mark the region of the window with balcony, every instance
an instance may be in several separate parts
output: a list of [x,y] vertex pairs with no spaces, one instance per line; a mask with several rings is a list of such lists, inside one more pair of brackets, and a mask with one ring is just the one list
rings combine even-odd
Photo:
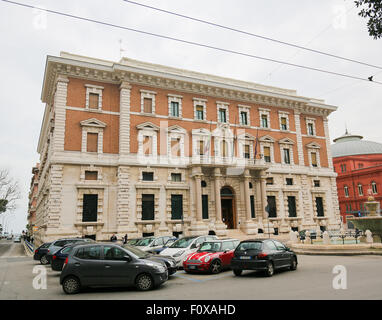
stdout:
[[245,146],[244,144],[244,157],[245,159],[249,159],[250,157],[250,145],[246,144]]
[[87,132],[87,152],[98,152],[98,133]]
[[289,164],[291,163],[290,158],[290,150],[286,148],[284,148],[283,151],[283,156],[284,162],[285,164]]
[[271,152],[270,147],[264,147],[264,158],[265,162],[266,162],[270,163],[271,161]]

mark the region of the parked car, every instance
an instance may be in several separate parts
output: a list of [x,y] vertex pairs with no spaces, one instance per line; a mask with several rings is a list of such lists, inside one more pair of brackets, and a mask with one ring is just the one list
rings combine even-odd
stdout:
[[11,234],[9,234],[9,236],[8,234],[6,239],[8,240],[12,240],[13,239],[13,235]]
[[143,238],[135,238],[133,239],[128,239],[126,244],[128,245],[132,245],[133,246],[141,239]]
[[146,254],[143,256],[150,259],[164,262],[167,268],[169,276],[177,272],[177,265],[175,259],[171,257],[167,256],[163,256],[155,254],[150,253],[139,249],[138,247],[125,244],[123,247],[134,253],[138,253],[140,255]]
[[230,266],[234,251],[240,241],[236,239],[226,239],[224,240],[217,240],[207,241],[203,243],[196,252],[189,255],[186,258],[183,262],[183,269],[188,273],[197,271],[198,272],[210,272],[216,274],[221,272],[222,270],[230,268]]
[[87,238],[66,238],[62,239],[59,239],[55,241],[52,242],[48,248],[48,250],[46,254],[46,256],[47,264],[51,263],[52,258],[53,254],[63,247],[68,244],[79,242],[95,242],[94,240]]
[[146,237],[142,238],[134,244],[139,248],[139,249],[153,253],[155,252],[153,250],[163,247],[166,242],[172,237],[168,236],[160,236],[158,237]]
[[21,241],[21,236],[15,236],[13,240],[14,243],[20,243]]
[[243,270],[257,270],[264,271],[267,276],[271,277],[276,269],[284,268],[288,268],[291,270],[296,270],[298,262],[296,254],[290,249],[280,242],[273,239],[258,239],[254,240],[243,240],[234,251],[234,255],[231,261],[231,268],[236,276],[240,276]]
[[158,254],[162,251],[167,248],[173,243],[179,239],[175,237],[168,239],[164,246],[153,250],[154,253]]
[[34,255],[34,260],[36,260],[40,261],[40,263],[44,265],[48,264],[48,262],[46,259],[46,255],[48,251],[48,247],[50,246],[51,242],[47,242],[49,243],[44,243],[36,249],[35,248]]
[[62,271],[63,266],[66,259],[69,254],[74,247],[81,244],[85,244],[89,242],[87,242],[81,241],[83,242],[77,242],[69,244],[66,245],[53,254],[51,262],[51,267],[53,271]]
[[182,262],[188,255],[197,251],[199,247],[203,242],[213,240],[218,238],[214,235],[208,235],[206,236],[191,236],[180,238],[167,248],[160,252],[160,255],[170,256],[174,258],[177,263],[177,267],[181,268],[183,266]]
[[73,294],[77,293],[84,287],[100,286],[105,287],[123,287],[134,286],[140,290],[149,290],[162,284],[168,279],[168,272],[165,263],[146,256],[146,254],[139,251],[133,252],[116,244],[108,243],[89,243],[75,246],[66,259],[61,273],[60,280],[63,290],[67,294]]

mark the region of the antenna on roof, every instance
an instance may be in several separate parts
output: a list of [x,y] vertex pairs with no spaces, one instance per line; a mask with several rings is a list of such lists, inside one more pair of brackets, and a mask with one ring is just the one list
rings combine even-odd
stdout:
[[123,52],[127,51],[123,49],[122,46],[122,39],[119,39],[120,49],[119,48],[120,54],[120,60],[122,57],[122,52]]
[[345,134],[348,135],[349,134],[348,131],[346,121],[345,123]]

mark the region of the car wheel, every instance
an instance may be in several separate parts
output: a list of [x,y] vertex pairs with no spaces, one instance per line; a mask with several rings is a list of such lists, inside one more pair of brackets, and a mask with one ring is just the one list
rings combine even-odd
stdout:
[[290,269],[291,270],[296,270],[297,268],[297,259],[294,257],[293,257],[291,262]]
[[234,272],[235,276],[241,276],[243,270],[239,269],[233,269],[233,274]]
[[146,291],[151,289],[154,287],[154,283],[150,275],[146,274],[140,274],[136,279],[136,286],[139,290],[144,291]]
[[268,262],[266,272],[266,276],[270,277],[273,276],[274,272],[274,267],[272,262]]
[[81,287],[79,279],[73,276],[68,276],[70,277],[65,278],[62,285],[63,289],[63,291],[67,294],[75,294],[79,292]]
[[44,257],[43,255],[40,259],[40,263],[43,265],[45,265],[49,264],[49,262],[45,254]]
[[219,260],[215,260],[211,262],[211,264],[210,269],[211,273],[216,274],[220,273],[222,268],[221,263]]

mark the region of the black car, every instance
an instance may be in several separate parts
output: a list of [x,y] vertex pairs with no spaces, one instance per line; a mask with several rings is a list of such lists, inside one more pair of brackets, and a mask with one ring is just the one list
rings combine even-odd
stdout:
[[68,244],[63,247],[56,252],[52,257],[51,263],[51,267],[53,271],[62,271],[63,266],[65,261],[72,249],[76,246],[80,244],[85,244],[89,242],[75,242],[77,243]]
[[73,248],[66,259],[60,277],[60,282],[65,293],[70,294],[78,293],[84,287],[123,287],[134,286],[140,290],[149,290],[162,284],[168,279],[168,272],[165,263],[144,255],[137,251],[133,252],[116,244],[104,243],[92,243],[78,245]]
[[123,247],[132,252],[140,255],[146,257],[144,258],[149,258],[156,261],[161,261],[165,263],[168,271],[169,276],[177,272],[177,264],[175,259],[170,256],[166,256],[155,254],[150,253],[142,250],[137,247],[125,244]]
[[44,265],[48,263],[48,260],[46,259],[46,255],[48,252],[48,247],[49,247],[51,243],[43,243],[43,244],[36,249],[35,248],[34,255],[33,259],[36,260],[40,261],[40,263]]
[[236,276],[240,276],[243,270],[257,270],[264,271],[267,276],[271,277],[276,269],[287,268],[291,270],[296,270],[298,262],[296,254],[290,249],[280,242],[273,239],[255,239],[253,240],[246,240],[241,242],[234,251],[234,255],[231,261],[231,268]]
[[46,259],[48,262],[48,264],[51,263],[53,255],[60,249],[65,246],[69,244],[79,243],[82,242],[95,242],[95,241],[89,238],[62,238],[64,239],[59,239],[52,242],[48,248],[48,252],[46,254]]

